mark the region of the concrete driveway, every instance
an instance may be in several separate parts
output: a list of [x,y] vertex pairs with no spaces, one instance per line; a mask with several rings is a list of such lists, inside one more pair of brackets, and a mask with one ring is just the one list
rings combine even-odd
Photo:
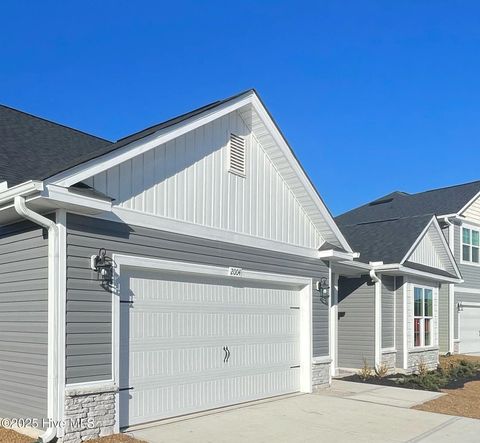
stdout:
[[316,394],[287,396],[253,403],[130,430],[126,433],[151,443],[170,442],[249,442],[370,442],[433,442],[438,443],[459,441],[463,443],[479,441],[480,429],[480,420],[449,416],[408,409],[413,405],[437,396],[439,394],[396,388],[389,388],[338,381],[334,381],[333,387]]

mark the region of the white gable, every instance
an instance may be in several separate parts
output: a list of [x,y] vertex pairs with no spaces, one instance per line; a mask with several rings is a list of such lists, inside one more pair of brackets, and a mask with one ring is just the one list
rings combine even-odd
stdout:
[[418,244],[410,255],[405,261],[411,262],[445,271],[455,275],[457,273],[455,265],[452,261],[451,255],[443,237],[443,235],[439,230],[434,222],[432,222]]
[[459,215],[462,215],[468,219],[475,221],[479,223],[480,223],[480,197],[477,197],[474,201],[467,206],[467,208]]
[[[83,181],[115,199],[114,204],[124,208],[168,218],[310,248],[318,248],[325,240],[288,185],[257,138],[248,127],[238,111],[234,111],[215,120]],[[244,177],[231,173],[228,166],[229,154],[228,142],[231,133],[244,137],[246,142],[246,173]]]

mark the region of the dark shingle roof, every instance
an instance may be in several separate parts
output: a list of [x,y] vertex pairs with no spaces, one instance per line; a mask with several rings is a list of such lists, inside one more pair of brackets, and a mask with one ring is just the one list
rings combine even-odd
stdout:
[[347,212],[337,217],[336,222],[340,225],[348,225],[360,223],[428,214],[444,215],[456,213],[460,210],[473,198],[480,192],[480,181],[468,183],[414,194],[409,194],[402,192],[394,192],[367,204]]
[[7,180],[9,187],[29,180],[43,180],[71,168],[109,153],[128,144],[219,106],[225,103],[254,91],[251,89],[219,101],[214,102],[140,131],[119,140],[114,143],[25,113],[5,106],[0,105],[0,181]]
[[51,122],[5,106],[0,105],[0,181],[7,181],[9,187],[29,180],[40,180],[49,177],[66,168],[78,157],[92,155],[99,150],[111,145],[111,142],[56,123]]
[[433,214],[425,215],[387,220],[379,222],[363,223],[339,227],[354,251],[360,252],[360,256],[359,261],[367,263],[371,261],[382,261],[386,264],[396,263],[400,263],[419,236],[426,227],[432,218]]

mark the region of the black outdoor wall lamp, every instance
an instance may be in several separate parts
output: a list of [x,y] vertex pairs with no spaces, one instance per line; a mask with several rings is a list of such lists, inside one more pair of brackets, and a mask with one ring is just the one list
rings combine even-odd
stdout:
[[319,281],[316,282],[316,290],[320,292],[320,296],[326,298],[324,297],[329,297],[329,291],[330,287],[329,285],[326,277],[322,277]]
[[90,265],[91,269],[98,273],[104,283],[111,284],[113,277],[113,262],[111,258],[107,256],[107,252],[105,248],[100,248],[97,255],[92,255]]

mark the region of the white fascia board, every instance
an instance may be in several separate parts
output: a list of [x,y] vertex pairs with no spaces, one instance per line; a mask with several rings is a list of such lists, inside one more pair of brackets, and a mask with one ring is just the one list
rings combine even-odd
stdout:
[[351,261],[355,258],[355,254],[353,253],[347,253],[330,249],[332,250],[323,250],[318,252],[318,258],[333,261]]
[[193,223],[145,213],[140,211],[113,206],[111,212],[104,212],[97,214],[92,214],[93,217],[116,222],[121,221],[129,225],[142,227],[192,236],[217,241],[235,244],[304,257],[318,259],[318,250],[258,237],[200,225]]
[[6,181],[1,181],[0,184],[0,192],[3,192],[7,190],[8,188],[8,182]]
[[12,187],[0,193],[0,205],[7,202],[12,201],[15,196],[25,196],[31,194],[35,192],[43,191],[44,187],[43,182],[39,181],[28,181],[21,184]]
[[434,219],[436,220],[436,216],[432,216],[432,218],[422,231],[415,241],[406,254],[400,262],[400,264],[403,264],[410,256],[414,251],[421,241],[426,234],[431,224]]
[[362,270],[369,271],[372,269],[372,266],[366,263],[354,261],[339,261],[335,263],[337,263],[344,266]]
[[112,205],[111,201],[104,200],[78,194],[69,190],[69,189],[60,186],[49,184],[45,188],[41,195],[43,197],[60,204],[74,205],[80,207],[85,207],[90,213],[92,210],[101,212],[104,211],[109,213],[112,209]]
[[383,265],[374,267],[375,270],[384,273],[411,275],[441,282],[454,283],[462,283],[464,279],[444,276],[433,273],[413,269],[403,265],[404,264],[390,264],[388,265]]
[[443,246],[447,252],[450,261],[455,271],[457,278],[461,280],[462,276],[452,252],[443,234],[439,224],[436,216],[432,216],[431,221],[430,221],[401,261],[400,264],[403,265],[414,251],[426,234],[432,223],[440,237]]
[[458,211],[458,215],[462,215],[464,211],[466,211],[470,205],[472,205],[479,197],[480,199],[480,192],[478,192],[467,204]]
[[244,106],[252,103],[253,92],[241,96],[215,108],[184,121],[158,131],[148,136],[144,137],[114,151],[105,154],[54,176],[48,179],[46,183],[53,183],[64,187],[68,187],[83,180],[113,167],[130,159],[146,152],[154,148],[208,123],[240,108]]
[[265,108],[257,96],[255,95],[252,99],[253,105],[259,116],[271,134],[273,138],[289,163],[291,167],[300,179],[304,187],[310,196],[316,207],[320,212],[344,249],[349,252],[353,252],[353,251],[338,227],[333,219],[333,218],[310,181],[294,156],[288,144],[278,129]]

